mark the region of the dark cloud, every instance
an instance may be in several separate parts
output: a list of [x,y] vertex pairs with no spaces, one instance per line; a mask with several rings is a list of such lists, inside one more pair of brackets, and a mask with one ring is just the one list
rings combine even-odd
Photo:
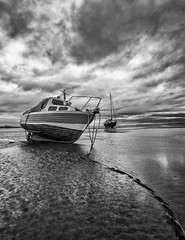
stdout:
[[[183,23],[185,19],[183,9],[185,9],[185,5],[183,0],[174,1],[170,0],[163,4],[157,4],[155,0],[142,1],[134,0],[85,0],[83,4],[78,8],[72,5],[70,14],[61,10],[61,18],[51,24],[53,16],[49,16],[47,12],[43,10],[43,13],[35,14],[38,6],[42,7],[52,5],[52,0],[45,1],[9,0],[8,2],[0,1],[0,17],[4,27],[8,32],[9,36],[13,38],[19,35],[26,34],[32,34],[32,39],[29,40],[29,51],[27,55],[39,56],[41,54],[49,58],[53,64],[60,62],[65,65],[66,63],[66,57],[64,52],[68,49],[77,62],[81,63],[85,61],[93,62],[105,57],[114,52],[116,52],[129,46],[137,45],[140,38],[144,35],[153,36],[157,34],[167,35],[170,37],[170,32],[164,32],[170,28],[173,34],[170,38],[173,38],[175,29],[171,26],[176,26],[178,21],[180,21],[178,30],[182,33]],[[70,34],[71,30],[78,34],[71,39]],[[73,28],[69,28],[68,20],[72,22]],[[30,23],[37,22],[36,26]],[[164,69],[168,64],[166,65],[164,63]]]
[[28,82],[24,83],[20,83],[19,86],[20,87],[23,89],[21,90],[28,91],[40,89],[39,84],[37,84],[34,82]]
[[180,13],[184,13],[185,9],[185,4],[184,0],[172,1],[174,0],[170,0],[163,6],[163,10],[165,8],[167,12],[172,11],[176,11]]
[[178,71],[174,72],[173,76],[166,78],[164,76],[164,78],[168,83],[169,81],[169,85],[173,88],[177,87],[177,86],[181,87],[179,86],[183,87],[185,86],[184,82],[185,74],[185,70],[183,69],[178,69]]
[[159,81],[151,80],[149,81],[144,83],[142,86],[143,89],[141,90],[146,91],[146,89],[149,89],[154,88],[161,84],[161,82]]
[[21,34],[27,33],[30,32],[29,24],[31,17],[32,17],[31,12],[27,11],[28,12],[18,13],[13,13],[10,19],[10,26],[11,24],[10,32],[10,36],[14,38],[15,37]]
[[53,64],[60,62],[60,64],[66,66],[67,58],[65,53],[70,46],[69,29],[66,22],[69,22],[69,14],[61,9],[61,17],[57,20],[55,20],[55,15],[49,13],[47,9],[52,9],[53,5],[53,1],[51,0],[46,1],[42,0],[38,1],[30,0],[10,0],[6,2],[0,0],[0,25],[11,39],[18,37],[23,37],[27,36],[29,37],[24,39],[29,49],[22,55],[26,58],[30,58],[31,56],[38,57],[45,57],[49,59]]
[[5,70],[1,69],[0,70],[0,80],[1,80],[5,82],[13,82],[14,77],[11,73],[7,73]]
[[29,24],[32,18],[32,12],[28,10],[27,9],[25,5],[26,3],[26,1],[20,0],[12,1],[14,0],[10,1],[5,2],[7,3],[0,1],[0,19],[4,28],[4,30],[6,30],[11,38],[14,38],[20,35],[30,32]]
[[176,99],[185,99],[185,89],[184,92],[176,95],[176,96],[173,97]]
[[125,1],[117,0],[103,0],[99,1],[95,0],[87,0],[80,8],[76,14],[75,19],[76,23],[75,28],[82,38],[82,39],[78,44],[74,44],[72,53],[80,63],[86,60],[91,61],[95,61],[98,59],[106,56],[113,52],[118,51],[119,47],[122,46],[124,47],[130,45],[132,41],[136,40],[142,36],[143,34],[154,35],[161,24],[161,20],[159,15],[159,11],[153,3],[155,1],[150,1],[149,0],[150,4],[144,5],[139,2],[141,1],[133,0],[123,0]]
[[[30,56],[34,56],[38,57],[40,56],[45,57],[49,59],[53,65],[59,62],[62,67],[66,66],[67,62],[68,55],[68,50],[70,46],[69,32],[69,28],[67,26],[65,19],[67,19],[67,13],[63,14],[65,16],[61,16],[61,18],[59,22],[53,22],[52,17],[54,16],[49,16],[48,13],[44,13],[39,16],[39,19],[36,20],[37,24],[32,29],[33,34],[32,35],[32,39],[27,42],[28,46],[29,46],[29,50],[25,55],[25,57]],[[61,14],[62,15],[62,11]]]
[[83,61],[87,61],[91,62],[96,61],[114,52],[118,52],[121,48],[122,50],[127,47],[132,46],[132,44],[137,45],[140,38],[144,35],[151,36],[157,35],[163,38],[167,36],[167,40],[173,38],[176,30],[176,34],[181,35],[185,27],[185,18],[184,14],[185,4],[183,0],[178,1],[170,0],[159,4],[154,0],[143,1],[133,0],[86,0],[78,10],[74,11],[74,30],[80,35],[80,40],[73,43],[71,53],[76,59],[78,63],[82,63]]

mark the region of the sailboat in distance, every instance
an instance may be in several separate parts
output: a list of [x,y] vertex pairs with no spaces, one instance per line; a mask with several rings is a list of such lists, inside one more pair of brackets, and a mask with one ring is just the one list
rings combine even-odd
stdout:
[[104,123],[104,125],[106,129],[109,128],[114,128],[116,126],[117,122],[115,114],[115,112],[113,104],[111,92],[110,95],[110,118],[107,119]]

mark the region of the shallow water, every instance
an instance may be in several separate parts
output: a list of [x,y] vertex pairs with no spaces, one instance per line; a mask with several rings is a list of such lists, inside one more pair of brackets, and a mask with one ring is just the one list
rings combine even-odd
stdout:
[[125,171],[140,179],[149,186],[168,202],[177,215],[179,216],[182,222],[183,226],[185,226],[185,129],[138,129],[140,130],[126,131],[116,130],[118,131],[113,133],[105,132],[101,132],[96,142],[93,153],[96,160],[105,164],[117,167],[120,169]]
[[[28,235],[26,239],[53,239],[52,228],[57,235],[55,239],[61,239],[60,233],[64,234],[62,239],[94,239],[117,239],[173,239],[170,230],[165,226],[164,213],[147,191],[120,174],[116,174],[106,170],[104,165],[117,168],[130,174],[145,183],[161,196],[171,207],[185,226],[185,208],[184,204],[185,196],[184,186],[185,180],[185,152],[184,148],[185,138],[185,129],[161,129],[143,130],[125,131],[110,133],[100,130],[95,144],[89,156],[90,143],[86,132],[76,144],[68,145],[43,143],[35,144],[30,144],[22,142],[15,143],[1,140],[1,148],[0,153],[1,159],[1,185],[0,194],[3,200],[0,207],[1,213],[0,224],[6,235],[6,239],[24,239],[25,227]],[[19,129],[7,129],[0,132],[0,138],[21,141],[24,137],[24,132]],[[94,164],[92,160],[103,164]]]

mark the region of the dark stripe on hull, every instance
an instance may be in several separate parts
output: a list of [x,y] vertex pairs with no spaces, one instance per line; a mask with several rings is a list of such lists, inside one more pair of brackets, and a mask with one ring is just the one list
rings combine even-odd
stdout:
[[65,113],[61,112],[56,112],[52,113],[46,112],[42,112],[40,113],[33,113],[29,114],[27,121],[28,123],[31,122],[39,123],[40,122],[46,122],[63,123],[68,123],[81,124],[85,124],[92,118],[93,114],[91,113],[77,112],[69,112]]
[[35,125],[27,124],[30,131],[35,132],[40,132],[36,134],[42,137],[44,137],[48,139],[59,141],[67,143],[72,143],[76,141],[77,141],[83,132],[83,131],[76,130],[65,128],[60,127],[52,126],[41,124]]

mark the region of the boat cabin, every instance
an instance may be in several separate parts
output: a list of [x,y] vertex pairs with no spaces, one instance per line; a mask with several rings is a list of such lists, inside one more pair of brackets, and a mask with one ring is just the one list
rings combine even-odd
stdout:
[[23,113],[23,115],[26,114],[28,114],[32,112],[49,111],[81,111],[80,109],[76,107],[72,107],[72,103],[69,101],[60,99],[60,97],[50,97],[42,100],[39,104]]
[[66,100],[63,100],[58,97],[54,98],[56,97],[51,97],[47,99],[46,98],[43,102],[41,106],[41,111],[64,111],[69,110],[69,111],[73,110],[74,112],[74,107],[71,106],[71,102]]
[[[101,100],[102,99],[98,97],[86,96],[73,96],[68,100],[66,100],[66,93],[64,89],[63,91],[62,91],[64,95],[62,100],[60,96],[55,97],[51,97],[43,99],[41,102],[32,108],[24,112],[23,115],[28,114],[32,112],[38,112],[57,111],[79,111],[84,112],[84,111],[88,112],[99,113],[99,109],[98,107]],[[86,99],[85,104],[83,103],[84,104],[83,107],[78,108],[78,107],[73,106],[71,101],[72,99],[73,98],[78,98],[82,99],[82,98]],[[95,100],[99,102],[96,102],[96,107],[91,110],[88,109],[87,106],[92,99],[92,101]]]

